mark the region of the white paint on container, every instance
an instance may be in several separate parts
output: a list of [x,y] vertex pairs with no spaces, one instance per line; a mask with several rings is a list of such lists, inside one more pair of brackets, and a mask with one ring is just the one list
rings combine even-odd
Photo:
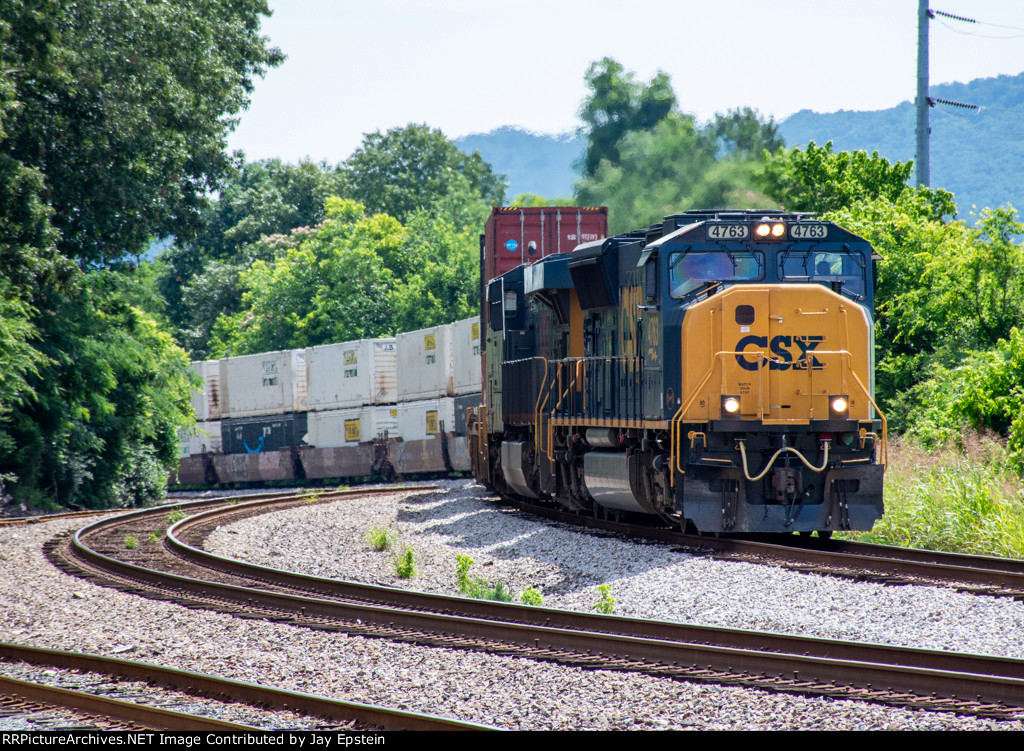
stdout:
[[416,331],[398,334],[396,338],[398,371],[397,376],[398,398],[400,402],[449,396],[453,393],[452,374],[451,323]]
[[481,392],[482,368],[480,347],[481,341],[481,328],[479,316],[451,323],[453,395],[458,395]]
[[387,405],[335,410],[317,411],[308,413],[308,431],[305,439],[306,443],[319,448],[329,448],[356,445],[360,443],[372,441],[381,433],[385,431],[394,436],[397,426],[398,405]]
[[380,338],[317,346],[306,349],[306,358],[309,380],[306,401],[307,408],[312,411],[329,410],[366,405],[394,403],[397,399],[397,373],[396,340],[392,338]]
[[179,456],[184,457],[204,453],[220,452],[222,448],[221,421],[201,421],[193,428],[182,428],[178,429],[179,447]]
[[441,431],[442,425],[445,432],[451,433],[455,431],[455,400],[451,398],[441,398],[399,403],[397,421],[398,434],[404,441],[422,440],[434,437]]
[[222,417],[238,418],[305,411],[305,350],[283,350],[252,355],[220,359],[220,372]]

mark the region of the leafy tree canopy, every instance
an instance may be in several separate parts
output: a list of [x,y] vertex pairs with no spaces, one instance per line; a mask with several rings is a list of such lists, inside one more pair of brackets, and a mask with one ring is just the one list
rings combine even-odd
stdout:
[[603,159],[616,166],[620,161],[619,143],[628,133],[651,130],[676,108],[677,102],[668,75],[659,70],[647,85],[637,81],[635,75],[609,56],[591,64],[584,77],[590,92],[580,108],[579,115],[585,125],[588,141],[582,164],[583,177],[594,177]]
[[85,0],[73,4],[54,0],[8,0],[0,6],[0,25],[6,38],[0,60],[13,86],[14,111],[9,110],[4,124],[4,153],[43,176],[52,224],[61,232],[56,244],[65,255],[88,265],[105,263],[141,249],[153,235],[195,236],[205,196],[228,171],[230,163],[225,153],[226,135],[247,103],[255,78],[284,59],[259,36],[260,18],[270,13],[265,0],[200,0],[153,3],[142,0]]
[[474,195],[485,205],[499,205],[504,201],[505,180],[503,175],[495,175],[478,152],[468,155],[459,150],[441,131],[422,125],[411,124],[401,128],[394,128],[383,134],[379,132],[365,135],[362,146],[347,159],[344,166],[350,196],[362,203],[370,214],[386,213],[404,223],[416,210],[425,209],[455,190],[460,178],[465,180]]

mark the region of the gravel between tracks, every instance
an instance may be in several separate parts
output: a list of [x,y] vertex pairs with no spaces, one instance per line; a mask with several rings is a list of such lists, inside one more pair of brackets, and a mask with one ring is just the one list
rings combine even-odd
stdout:
[[[61,530],[82,526],[78,521],[0,529],[0,638],[20,643],[122,656],[340,698],[398,707],[515,729],[800,729],[1024,729],[1024,722],[1000,722],[872,705],[534,663],[512,658],[325,633],[183,608],[102,588],[58,572],[41,556],[41,543]],[[405,499],[394,496],[302,507],[232,524],[213,533],[207,547],[215,552],[303,572],[453,593],[456,552],[476,559],[471,574],[509,585],[517,594],[529,584],[543,591],[547,605],[590,609],[598,598],[596,584],[611,583],[617,613],[721,625],[1024,657],[1024,604],[923,587],[882,587],[688,555],[659,544],[639,544],[589,535],[528,519],[488,502],[482,490],[463,482],[444,483],[444,491]],[[391,554],[368,551],[363,535],[373,525],[391,525],[415,552],[417,577],[408,582],[396,579]]]

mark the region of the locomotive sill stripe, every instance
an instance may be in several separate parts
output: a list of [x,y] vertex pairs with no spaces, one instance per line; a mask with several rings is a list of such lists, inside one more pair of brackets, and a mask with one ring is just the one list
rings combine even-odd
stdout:
[[667,420],[623,420],[608,418],[551,418],[549,422],[556,427],[600,427],[623,428],[653,429],[668,430],[671,422]]

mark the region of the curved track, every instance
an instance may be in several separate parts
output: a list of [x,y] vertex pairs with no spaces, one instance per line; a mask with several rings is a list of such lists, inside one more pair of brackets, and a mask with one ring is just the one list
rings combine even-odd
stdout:
[[[929,651],[625,618],[441,596],[298,575],[212,556],[198,546],[206,530],[239,516],[310,500],[297,498],[274,501],[263,500],[200,511],[168,529],[165,557],[141,567],[113,558],[125,530],[145,529],[147,512],[94,523],[50,551],[64,558],[65,565],[147,595],[232,612],[241,616],[286,620],[299,625],[441,645],[494,651],[587,666],[638,671],[681,678],[836,696],[997,717],[1018,717],[1024,707],[1024,662],[1002,658]],[[106,539],[107,552],[96,550]],[[341,495],[323,494],[320,501]],[[174,568],[177,575],[156,569]]]

